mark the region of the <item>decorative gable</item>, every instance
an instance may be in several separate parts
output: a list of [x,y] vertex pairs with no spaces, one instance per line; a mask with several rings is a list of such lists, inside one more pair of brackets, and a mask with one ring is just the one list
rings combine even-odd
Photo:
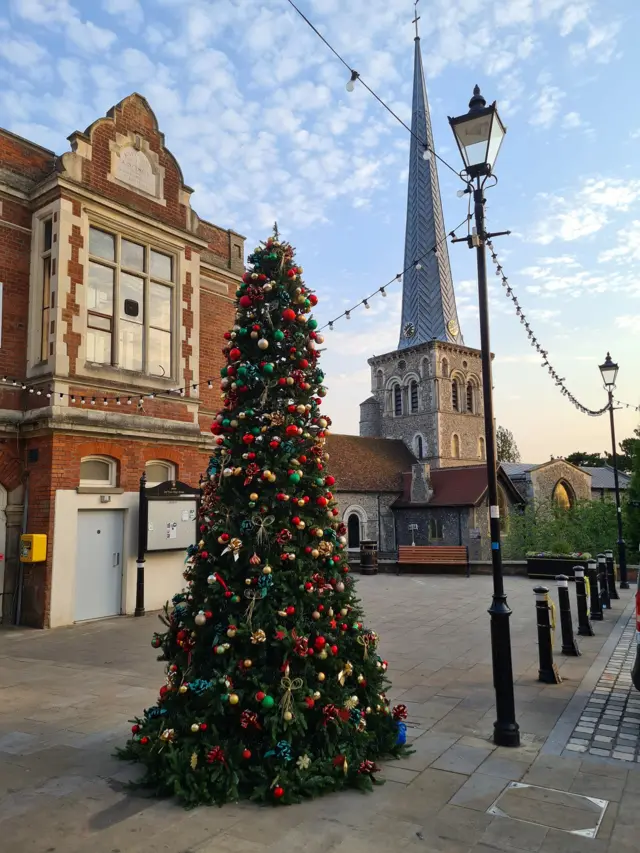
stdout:
[[116,133],[115,140],[109,140],[109,148],[111,153],[110,168],[108,180],[165,204],[164,193],[164,177],[165,169],[161,166],[158,154],[151,150],[148,140],[130,130],[126,134]]

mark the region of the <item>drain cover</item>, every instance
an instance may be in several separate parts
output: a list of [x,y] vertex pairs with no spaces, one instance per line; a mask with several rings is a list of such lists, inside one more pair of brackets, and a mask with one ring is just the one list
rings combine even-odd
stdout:
[[609,801],[547,788],[515,782],[511,782],[488,810],[490,814],[556,829],[588,838],[595,838]]

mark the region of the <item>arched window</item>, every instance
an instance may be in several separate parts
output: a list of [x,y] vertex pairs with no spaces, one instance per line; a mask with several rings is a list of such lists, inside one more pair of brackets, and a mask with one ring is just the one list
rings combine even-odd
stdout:
[[418,410],[418,384],[415,380],[410,383],[409,389],[410,393],[410,409],[411,413],[416,413]]
[[109,488],[115,487],[116,483],[116,460],[109,457],[93,456],[82,458],[80,468],[80,486],[92,487]]
[[145,467],[145,471],[147,479],[147,486],[155,486],[168,481],[172,481],[176,479],[176,469],[173,463],[161,460],[151,460],[146,463]]
[[478,457],[481,461],[486,459],[485,444],[485,439],[482,437],[478,437]]
[[553,500],[560,509],[565,510],[570,509],[573,504],[573,494],[569,485],[561,480],[556,483],[553,492]]
[[361,531],[361,522],[359,517],[355,512],[349,515],[347,523],[348,541],[348,549],[357,549],[360,547]]
[[416,455],[418,459],[422,459],[424,454],[423,440],[421,435],[417,435],[415,439],[415,445]]
[[441,363],[441,371],[442,375],[444,378],[448,378],[449,374],[449,366],[448,361],[446,358],[442,358]]
[[429,358],[423,358],[421,365],[421,374],[423,379],[429,377],[430,367]]
[[451,440],[451,445],[452,457],[458,459],[460,458],[460,439],[458,435],[454,433]]
[[402,400],[402,388],[396,384],[393,389],[393,397],[394,415],[398,416],[402,415],[403,411]]
[[460,411],[460,388],[458,379],[453,379],[451,386],[452,407],[454,411]]
[[382,370],[378,370],[376,376],[376,388],[381,390],[384,386],[384,375]]
[[475,396],[474,391],[475,391],[473,383],[469,381],[466,387],[466,408],[467,412],[472,413],[475,411]]

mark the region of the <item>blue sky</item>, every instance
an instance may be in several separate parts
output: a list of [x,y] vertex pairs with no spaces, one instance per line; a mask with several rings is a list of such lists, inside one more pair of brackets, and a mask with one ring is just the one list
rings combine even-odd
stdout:
[[[0,124],[62,154],[68,134],[83,128],[134,89],[146,95],[189,184],[194,187],[193,205],[200,215],[249,236],[248,251],[277,218],[282,233],[296,246],[308,282],[319,294],[318,319],[327,321],[402,269],[409,136],[360,85],[351,95],[344,90],[348,72],[283,0],[0,0]],[[496,167],[500,184],[489,192],[487,211],[490,228],[514,231],[498,243],[504,266],[536,333],[574,394],[591,409],[605,404],[597,367],[608,349],[621,364],[617,396],[640,405],[640,156],[640,117],[637,112],[639,6],[631,0],[420,0],[422,47],[438,153],[459,166],[446,117],[464,112],[475,82],[490,101],[495,98],[509,130]],[[492,278],[492,340],[497,420],[512,429],[526,461],[540,461],[578,449],[601,450],[608,447],[608,421],[581,416],[558,392],[527,339],[496,278]],[[302,9],[369,84],[408,122],[410,115],[413,50],[410,0],[299,0]],[[326,406],[338,431],[357,432],[358,402],[369,395],[367,356],[396,347],[400,318],[399,288],[386,301],[379,298],[328,333],[324,361],[330,393]],[[479,345],[474,255],[461,243],[450,248],[461,324],[467,345]],[[446,225],[452,229],[466,214],[466,199],[457,199],[458,179],[442,168],[440,174]],[[640,422],[640,413],[624,410],[617,417],[621,439]]]

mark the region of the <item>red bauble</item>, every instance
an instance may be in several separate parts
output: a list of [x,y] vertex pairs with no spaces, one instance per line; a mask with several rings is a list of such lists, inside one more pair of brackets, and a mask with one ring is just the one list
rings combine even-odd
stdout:
[[319,496],[316,500],[316,502],[319,506],[324,507],[326,506],[328,502],[326,498],[323,496]]
[[230,538],[228,533],[223,533],[221,534],[220,535],[220,539],[221,539],[225,542],[227,542],[229,539]]
[[[310,590],[313,588],[313,584],[309,581],[305,583],[305,588],[306,590]],[[310,548],[309,550],[311,550]]]
[[230,350],[229,355],[230,361],[234,361],[238,360],[241,356],[241,351],[239,348],[235,347]]
[[140,726],[136,724],[131,727],[131,730],[133,734],[137,734],[140,730]]
[[296,273],[296,269],[294,268],[292,268],[287,271],[287,276],[291,278],[295,277]]
[[311,546],[305,546],[305,553],[310,554],[312,550]]
[[336,645],[332,645],[331,648],[331,652],[334,656],[338,654],[338,646]]
[[282,797],[284,794],[284,789],[280,786],[276,786],[273,791],[274,797],[278,799]]
[[227,332],[225,332],[223,336],[225,340],[231,340],[231,334],[228,330]]
[[279,447],[279,442],[275,440],[273,440],[269,442],[269,445],[271,449],[277,449],[278,445]]
[[260,702],[264,699],[266,694],[262,691],[258,691],[256,694],[256,700]]
[[311,697],[306,697],[305,700],[306,703],[308,708],[311,709],[314,707],[315,703],[314,699]]
[[287,407],[288,411],[288,412],[293,413],[296,411],[296,406],[295,404],[291,404]]
[[283,319],[287,321],[291,321],[295,320],[296,315],[294,310],[290,309],[292,308],[288,308],[283,311],[282,315]]
[[341,629],[342,631],[346,631],[348,630],[348,626],[346,623],[342,623],[341,625]]
[[292,616],[295,612],[295,607],[293,606],[288,606],[285,611],[287,614],[288,615]]
[[140,739],[140,743],[144,745],[145,745],[149,742],[149,738],[145,736],[144,736]]
[[306,369],[309,365],[309,363],[307,359],[301,359],[299,362],[299,367],[302,369]]
[[314,640],[314,645],[317,649],[321,650],[326,644],[326,640],[323,636],[319,636]]
[[248,760],[250,759],[252,754],[250,750],[249,749],[245,749],[242,754],[243,759]]
[[252,303],[251,299],[248,295],[244,294],[246,295],[241,296],[239,300],[239,303],[241,307],[246,308],[250,307]]
[[286,379],[287,378],[281,377],[278,380],[278,384],[279,386],[283,386],[287,384]]
[[208,727],[207,723],[203,723],[200,723],[200,730],[202,731],[206,731]]
[[292,524],[297,525],[299,524],[301,520],[298,516],[294,516],[291,520]]
[[291,424],[286,427],[286,434],[289,436],[297,436],[298,434],[298,427],[292,424]]
[[211,430],[212,434],[217,435],[221,433],[222,432],[222,428],[219,423],[215,422],[211,425]]
[[255,438],[252,434],[245,434],[242,439],[245,444],[250,444],[254,442]]
[[335,482],[336,482],[334,477],[330,475],[328,475],[325,479],[325,483],[327,486],[331,486],[335,484]]
[[256,454],[253,452],[249,452],[247,455],[247,459],[249,460],[253,460],[256,458]]
[[308,298],[311,304],[312,305],[316,305],[318,302],[318,297],[314,294],[310,294]]

